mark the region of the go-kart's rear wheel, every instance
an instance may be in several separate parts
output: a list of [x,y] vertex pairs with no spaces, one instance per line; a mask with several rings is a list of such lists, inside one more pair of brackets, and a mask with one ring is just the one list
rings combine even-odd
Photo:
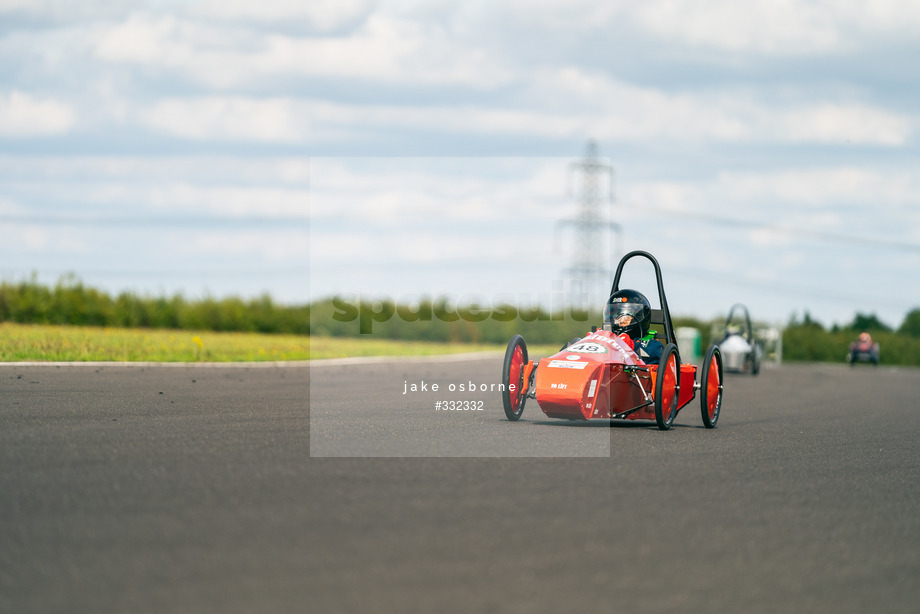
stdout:
[[668,431],[676,415],[679,396],[679,381],[678,376],[680,368],[677,346],[670,342],[664,349],[660,358],[656,377],[654,393],[654,404],[656,420],[659,429]]
[[714,428],[719,418],[722,400],[723,376],[722,358],[718,346],[712,344],[707,351],[702,366],[700,380],[700,392],[702,420],[706,428]]
[[523,338],[519,335],[514,335],[509,342],[504,359],[502,379],[503,386],[502,397],[505,414],[509,421],[516,421],[521,417],[526,399],[523,389],[523,382],[524,367],[528,362],[528,352]]

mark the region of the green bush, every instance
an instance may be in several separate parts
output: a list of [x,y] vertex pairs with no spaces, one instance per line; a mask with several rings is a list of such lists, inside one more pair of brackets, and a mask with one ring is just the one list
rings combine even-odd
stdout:
[[898,334],[905,335],[915,338],[920,338],[920,308],[915,308],[908,313],[898,330]]
[[0,320],[28,324],[53,324],[134,328],[158,328],[293,334],[309,334],[309,306],[284,306],[275,304],[267,294],[249,302],[237,297],[218,299],[209,297],[197,301],[187,300],[180,295],[153,297],[141,297],[125,291],[114,298],[99,290],[85,287],[74,275],[63,276],[52,289],[39,284],[34,275],[30,280],[17,283],[0,282]]
[[920,317],[920,310],[914,309],[906,317],[897,333],[873,315],[857,314],[853,322],[842,328],[827,330],[819,323],[811,319],[807,313],[803,322],[792,320],[783,332],[783,360],[788,361],[831,362],[845,362],[851,344],[861,331],[868,331],[879,344],[882,364],[891,364],[920,366],[920,335],[912,335],[912,328]]

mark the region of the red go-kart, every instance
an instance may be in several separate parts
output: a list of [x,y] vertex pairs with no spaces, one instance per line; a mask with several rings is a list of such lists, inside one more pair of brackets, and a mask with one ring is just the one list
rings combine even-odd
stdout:
[[660,308],[651,310],[651,325],[664,330],[655,336],[665,345],[659,360],[648,365],[636,352],[630,340],[609,330],[599,330],[595,327],[585,336],[568,344],[555,354],[537,361],[529,361],[526,344],[521,335],[514,335],[508,345],[503,364],[502,393],[505,414],[511,422],[520,419],[527,398],[534,398],[547,417],[574,420],[604,419],[654,420],[661,431],[669,429],[678,412],[700,393],[702,421],[706,428],[714,428],[719,418],[722,401],[723,381],[722,357],[718,346],[712,344],[705,354],[700,371],[700,383],[696,382],[697,366],[681,364],[658,263],[652,255],[643,251],[634,251],[623,257],[618,265],[610,295],[618,291],[623,266],[633,257],[643,257],[651,261],[656,274]]
[[853,365],[859,362],[869,362],[878,367],[880,360],[880,351],[879,344],[872,339],[871,335],[867,332],[862,332],[854,342],[850,346],[846,361]]

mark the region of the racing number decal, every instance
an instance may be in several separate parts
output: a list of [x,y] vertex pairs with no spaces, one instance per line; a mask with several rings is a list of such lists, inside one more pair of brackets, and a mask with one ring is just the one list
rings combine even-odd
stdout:
[[566,348],[566,351],[584,353],[607,353],[608,349],[596,343],[580,343]]

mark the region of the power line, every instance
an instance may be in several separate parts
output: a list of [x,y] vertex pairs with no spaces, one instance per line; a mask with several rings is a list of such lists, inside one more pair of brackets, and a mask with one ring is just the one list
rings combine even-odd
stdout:
[[806,229],[785,224],[773,224],[757,221],[723,217],[700,213],[676,210],[644,205],[642,209],[653,213],[669,215],[691,219],[717,225],[738,228],[749,228],[767,230],[780,234],[793,235],[813,239],[850,244],[920,253],[920,244],[874,237],[868,237],[840,234]]
[[668,265],[668,270],[672,275],[676,275],[704,280],[734,287],[739,286],[745,286],[774,292],[778,291],[785,292],[799,296],[806,296],[826,300],[842,301],[852,299],[852,290],[838,291],[825,291],[810,285],[803,285],[746,276],[731,275],[715,271],[697,268],[690,268]]

